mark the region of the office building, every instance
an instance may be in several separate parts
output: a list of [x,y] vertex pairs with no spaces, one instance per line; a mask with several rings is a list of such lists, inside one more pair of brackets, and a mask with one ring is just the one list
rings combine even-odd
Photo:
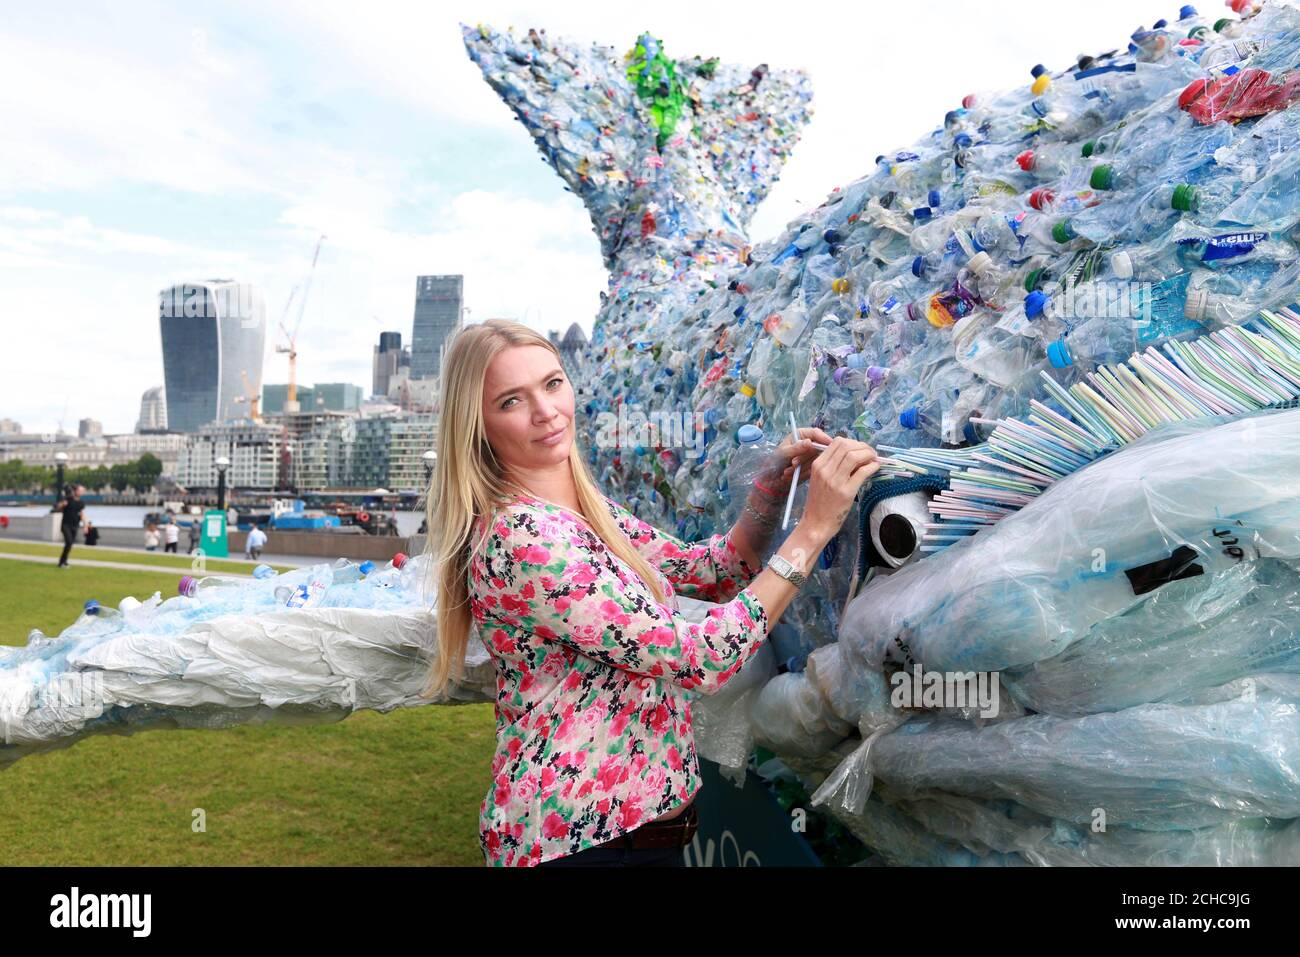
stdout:
[[135,431],[141,434],[159,433],[167,431],[167,420],[165,398],[162,386],[156,386],[145,391],[142,396],[139,417],[136,424]]
[[587,337],[579,325],[574,321],[562,337],[554,329],[548,333],[548,339],[561,353],[563,365],[571,380],[580,373],[582,356],[588,344]]
[[389,392],[391,378],[397,374],[403,353],[401,341],[401,332],[381,332],[378,344],[374,348],[372,363],[372,396],[386,396]]
[[298,439],[293,471],[294,486],[302,491],[346,487],[351,479],[353,450],[356,440],[356,417],[332,414]]
[[83,440],[99,438],[103,436],[102,422],[89,418],[84,418],[79,421],[78,430],[78,437]]
[[287,447],[292,451],[293,438],[286,436],[278,424],[260,423],[245,420],[226,423],[213,423],[206,425],[187,437],[176,468],[176,482],[190,489],[212,489],[217,487],[218,476],[215,460],[225,455],[231,462],[226,474],[227,488],[274,490],[278,488],[282,453]]
[[212,280],[174,285],[159,292],[159,312],[164,368],[167,426],[174,431],[194,432],[209,424],[248,416],[247,394],[256,394],[261,389],[266,327],[265,308],[260,292],[252,285],[228,280]]
[[341,412],[354,412],[359,410],[364,395],[362,387],[347,383],[318,383],[313,386],[315,407],[326,411]]
[[[318,383],[313,386],[298,386],[297,395],[300,411],[305,412],[357,412],[364,397],[362,387],[347,383]],[[263,387],[262,414],[276,414],[284,412],[288,389],[287,384],[268,384]]]
[[[288,385],[283,383],[263,385],[261,411],[262,415],[273,415],[283,413],[287,401]],[[316,398],[314,390],[311,386],[299,385],[296,390],[297,401],[300,410],[310,412],[316,410]]]
[[417,277],[416,295],[411,352],[411,379],[435,377],[439,374],[443,346],[459,324],[463,303],[463,275],[431,275]]

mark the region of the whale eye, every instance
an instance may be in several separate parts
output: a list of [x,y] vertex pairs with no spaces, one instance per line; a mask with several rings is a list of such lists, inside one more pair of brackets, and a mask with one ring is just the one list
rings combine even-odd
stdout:
[[929,509],[930,493],[919,491],[885,499],[873,506],[868,518],[869,530],[874,552],[871,562],[879,567],[896,569],[921,557],[920,545],[925,533],[925,524],[933,520]]

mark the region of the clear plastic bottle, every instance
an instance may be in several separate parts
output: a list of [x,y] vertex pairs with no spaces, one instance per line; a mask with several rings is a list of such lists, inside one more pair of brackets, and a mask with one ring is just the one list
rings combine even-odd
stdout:
[[1070,332],[1068,336],[1056,340],[1048,345],[1047,354],[1052,366],[1056,368],[1067,368],[1071,366],[1093,366],[1123,362],[1136,352],[1138,344],[1134,323],[1130,320],[1098,317],[1082,324]]
[[734,523],[757,479],[785,436],[775,440],[766,436],[763,430],[753,425],[746,425],[739,429],[736,436],[737,444],[728,461],[726,473],[729,498],[728,521]]
[[367,560],[359,563],[353,562],[345,558],[340,558],[333,564],[332,582],[338,584],[344,584],[361,580],[371,573],[376,567],[374,562]]
[[292,587],[280,586],[275,589],[274,594],[278,602],[288,608],[309,608],[319,605],[333,582],[334,566],[328,565],[312,566],[304,581]]
[[196,577],[187,575],[182,576],[178,584],[178,594],[184,597],[193,598],[207,595],[222,591],[239,589],[248,585],[248,581],[244,579],[224,576],[212,576]]

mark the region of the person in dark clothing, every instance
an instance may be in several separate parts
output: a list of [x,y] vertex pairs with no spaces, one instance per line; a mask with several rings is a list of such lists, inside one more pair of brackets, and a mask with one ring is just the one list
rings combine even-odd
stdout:
[[200,539],[200,526],[198,516],[193,516],[190,521],[188,535],[189,546],[186,554],[194,552],[199,545]]
[[99,530],[88,519],[85,524],[85,529],[83,534],[84,544],[88,546],[97,546],[99,535]]
[[81,522],[81,517],[85,507],[84,503],[80,500],[83,489],[78,485],[65,485],[64,496],[52,510],[63,512],[61,527],[64,544],[58,567],[68,567],[68,557],[77,535]]

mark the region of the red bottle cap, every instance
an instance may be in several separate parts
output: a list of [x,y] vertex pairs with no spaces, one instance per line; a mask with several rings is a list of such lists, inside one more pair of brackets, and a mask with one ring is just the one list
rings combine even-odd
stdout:
[[403,567],[409,559],[404,553],[399,553],[395,554],[392,560],[392,563],[394,567],[399,569]]
[[1032,207],[1037,210],[1042,210],[1053,202],[1054,198],[1054,192],[1046,187],[1038,187],[1031,192],[1029,198],[1029,202]]
[[1016,157],[1016,161],[1022,170],[1029,171],[1034,168],[1036,161],[1035,153],[1031,148],[1024,151]]

